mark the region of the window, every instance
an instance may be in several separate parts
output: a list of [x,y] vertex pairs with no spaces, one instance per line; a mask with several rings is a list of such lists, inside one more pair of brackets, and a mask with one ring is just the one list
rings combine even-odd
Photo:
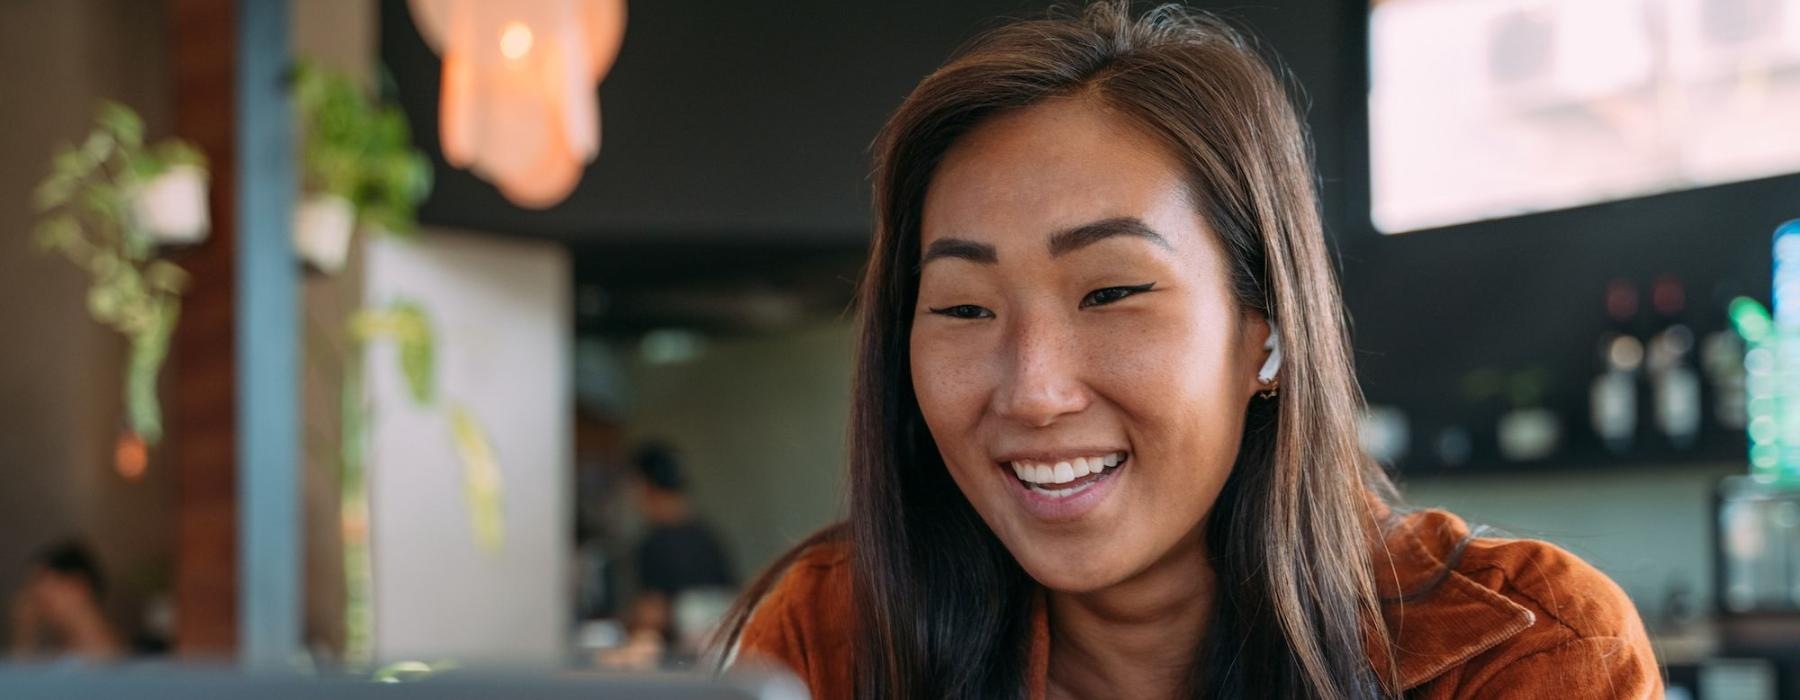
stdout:
[[1370,22],[1370,127],[1372,217],[1383,233],[1399,233],[1800,171],[1800,0],[1381,0],[1373,6]]

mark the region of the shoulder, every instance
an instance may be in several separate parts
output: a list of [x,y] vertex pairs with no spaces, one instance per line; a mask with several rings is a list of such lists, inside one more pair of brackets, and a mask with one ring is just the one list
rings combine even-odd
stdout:
[[1477,538],[1471,542],[1457,569],[1459,573],[1504,595],[1510,600],[1532,611],[1545,624],[1538,626],[1547,641],[1572,641],[1584,638],[1627,636],[1641,632],[1641,623],[1634,604],[1617,584],[1592,565],[1564,549],[1548,542],[1526,539]]
[[749,628],[754,629],[759,621],[770,621],[778,617],[808,618],[821,609],[831,605],[849,602],[851,571],[849,546],[843,541],[829,540],[806,547],[794,559],[752,614]]
[[853,692],[851,655],[854,619],[851,586],[852,573],[849,546],[841,541],[828,540],[808,547],[800,552],[761,601],[754,608],[737,645],[737,660],[750,663],[775,663],[787,668],[806,682],[815,697],[847,697]]
[[1630,598],[1604,573],[1562,547],[1536,540],[1483,536],[1454,515],[1441,511],[1423,511],[1406,515],[1389,531],[1388,544],[1394,555],[1393,577],[1416,585],[1436,583],[1425,590],[1406,590],[1389,608],[1390,633],[1394,636],[1404,671],[1410,670],[1416,681],[1459,687],[1458,697],[1480,697],[1490,693],[1519,693],[1537,689],[1567,697],[1643,697],[1661,692],[1660,673],[1641,620]]

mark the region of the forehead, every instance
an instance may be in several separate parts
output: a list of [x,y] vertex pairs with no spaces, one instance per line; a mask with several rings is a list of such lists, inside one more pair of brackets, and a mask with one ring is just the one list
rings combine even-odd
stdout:
[[1120,115],[1087,98],[1067,97],[1049,100],[986,120],[959,139],[946,153],[927,190],[922,213],[922,245],[944,235],[988,240],[1004,246],[1016,234],[1029,234],[1035,239],[1054,231],[1106,218],[1134,215],[1166,234],[1197,225],[1181,166],[1168,150]]

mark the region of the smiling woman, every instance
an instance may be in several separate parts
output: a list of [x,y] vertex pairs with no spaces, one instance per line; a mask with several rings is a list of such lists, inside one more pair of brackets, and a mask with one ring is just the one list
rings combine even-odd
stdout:
[[[910,338],[911,378],[923,418],[957,487],[1029,576],[1052,591],[1086,594],[1162,572],[1210,590],[1205,542],[1194,534],[1232,470],[1268,331],[1264,312],[1243,306],[1234,295],[1224,251],[1193,205],[1182,164],[1134,125],[1086,95],[1054,97],[972,127],[946,151],[924,196],[920,232],[925,251]],[[944,243],[985,249],[983,259],[931,256]],[[1093,474],[1086,457],[1116,456],[1120,464]],[[1053,609],[1076,599],[1051,596]],[[1206,606],[1186,606],[1182,611],[1198,615]]]
[[1337,284],[1319,218],[1305,137],[1283,87],[1245,39],[1216,21],[1167,7],[1135,19],[1123,3],[1098,3],[1077,18],[1014,23],[979,38],[917,86],[878,139],[874,189],[878,226],[860,295],[860,341],[851,423],[849,520],[804,541],[747,590],[725,635],[737,658],[766,658],[794,668],[820,698],[1287,697],[1325,698],[1519,696],[1632,697],[1656,693],[1659,676],[1639,619],[1617,586],[1572,556],[1545,543],[1476,538],[1451,514],[1403,511],[1386,475],[1357,447],[1355,418],[1361,406]]

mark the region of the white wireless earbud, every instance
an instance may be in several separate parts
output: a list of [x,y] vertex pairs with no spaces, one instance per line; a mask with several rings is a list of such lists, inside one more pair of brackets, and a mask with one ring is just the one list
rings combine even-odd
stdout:
[[1269,351],[1269,355],[1258,374],[1258,379],[1262,384],[1267,385],[1274,383],[1276,375],[1280,368],[1282,360],[1282,354],[1279,330],[1270,322],[1268,336],[1263,348]]

